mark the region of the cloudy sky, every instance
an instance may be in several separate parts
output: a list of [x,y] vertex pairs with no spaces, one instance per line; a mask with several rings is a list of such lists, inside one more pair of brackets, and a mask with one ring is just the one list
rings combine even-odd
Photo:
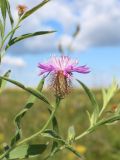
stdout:
[[[81,25],[81,30],[77,37],[74,41],[72,45],[74,52],[70,53],[66,52],[68,54],[72,57],[78,59],[81,65],[87,64],[91,69],[91,73],[87,75],[74,75],[80,78],[86,83],[90,86],[106,86],[111,82],[113,77],[116,77],[120,82],[120,62],[119,64],[120,56],[120,0],[100,0],[102,1],[94,0],[52,0],[33,15],[23,22],[20,29],[16,35],[20,35],[25,33],[38,31],[43,30],[56,30],[57,32],[49,35],[36,37],[19,43],[9,49],[7,54],[3,61],[3,66],[0,70],[12,69],[11,77],[22,82],[23,83],[29,85],[35,85],[39,81],[40,77],[38,77],[39,69],[38,71],[37,66],[38,62],[42,62],[49,58],[53,53],[58,55],[58,44],[61,43],[65,49],[70,44],[72,40],[72,36],[71,36],[75,29],[76,25]],[[16,6],[19,4],[25,4],[29,9],[39,3],[42,0],[13,0],[11,2],[12,12],[15,19],[17,22],[17,13]]]

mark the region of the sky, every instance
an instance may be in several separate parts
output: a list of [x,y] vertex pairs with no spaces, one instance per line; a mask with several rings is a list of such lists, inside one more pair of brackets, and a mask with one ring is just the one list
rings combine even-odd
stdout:
[[[94,87],[108,86],[111,82],[114,76],[120,83],[120,62],[119,64],[120,56],[120,0],[103,0],[99,1],[95,0],[52,0],[48,3],[38,11],[22,23],[20,29],[15,35],[18,36],[27,33],[43,30],[55,30],[56,32],[48,35],[36,37],[31,39],[25,40],[15,45],[9,49],[5,57],[4,57],[0,71],[3,72],[8,69],[12,69],[11,78],[12,78],[21,82],[26,85],[33,86],[37,85],[41,77],[38,76],[39,72],[37,66],[39,62],[43,62],[49,59],[49,57],[53,54],[59,55],[58,49],[58,45],[61,43],[64,49],[71,44],[72,40],[72,35],[77,25],[80,25],[80,32],[72,44],[73,51],[69,53],[66,49],[66,54],[73,58],[78,60],[80,65],[86,65],[90,67],[91,72],[87,75],[83,75],[75,74],[75,77],[79,78],[89,86]],[[13,0],[11,3],[12,13],[16,23],[18,18],[16,7],[19,4],[25,4],[29,9],[38,4],[42,0]],[[6,30],[9,31],[9,23]]]

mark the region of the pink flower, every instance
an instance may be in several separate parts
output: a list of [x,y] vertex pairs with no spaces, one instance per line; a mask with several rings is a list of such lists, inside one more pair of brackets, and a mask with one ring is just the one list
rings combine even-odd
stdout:
[[89,68],[86,66],[76,66],[78,65],[78,61],[70,58],[67,56],[55,57],[57,56],[52,56],[50,60],[46,63],[39,63],[38,67],[41,69],[40,75],[47,73],[51,73],[53,76],[52,83],[52,87],[56,88],[55,89],[56,95],[59,96],[63,97],[64,95],[68,93],[69,83],[70,85],[70,80],[72,76],[72,73],[75,72],[81,73],[85,74],[90,72]]

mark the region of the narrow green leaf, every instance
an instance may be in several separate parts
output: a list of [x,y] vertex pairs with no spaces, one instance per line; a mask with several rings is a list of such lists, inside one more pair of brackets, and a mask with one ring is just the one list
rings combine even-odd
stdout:
[[83,88],[88,96],[94,108],[94,110],[90,120],[91,120],[91,127],[95,124],[98,118],[99,114],[99,106],[95,97],[93,93],[92,94],[92,90],[91,92],[88,87],[80,81],[78,80],[77,80],[79,84],[81,84]]
[[97,108],[95,108],[91,116],[90,120],[91,124],[90,127],[94,126],[96,123],[98,119],[99,111]]
[[26,90],[27,91],[30,93],[33,93],[31,94],[35,95],[40,99],[46,103],[50,105],[49,101],[47,99],[43,94],[36,90],[30,87],[27,87]]
[[55,155],[59,150],[58,143],[56,142],[57,143],[53,143],[53,145],[52,149],[50,153],[44,160],[48,160],[48,159],[52,160],[54,158],[51,158],[55,156]]
[[103,105],[100,111],[99,116],[100,117],[105,109],[112,98],[118,90],[118,85],[116,81],[117,80],[113,80],[113,81],[112,85],[108,88],[108,90],[103,89],[102,94],[103,92]]
[[[17,27],[13,29],[4,37],[3,42],[4,44],[5,42],[8,38],[8,37],[14,33],[19,27],[20,26]],[[9,44],[10,43],[8,43],[5,48],[6,51],[10,46],[9,45]]]
[[8,159],[13,159],[11,160],[18,159],[22,159],[34,157],[40,155],[46,150],[47,146],[46,144],[35,144],[31,145],[22,145],[17,147],[11,151],[10,152],[7,156]]
[[77,80],[80,85],[81,83],[81,85],[85,91],[89,98],[91,102],[94,107],[98,106],[98,104],[94,95],[85,84],[84,84],[79,80]]
[[0,35],[3,40],[4,33],[4,29],[1,18],[0,21]]
[[[0,79],[0,94],[2,92],[6,85],[6,80],[2,79]],[[4,75],[4,77],[9,77],[11,71],[9,69]]]
[[66,146],[66,148],[78,157],[82,159],[83,159],[83,156],[71,146]]
[[25,39],[37,36],[41,35],[48,34],[55,32],[56,31],[37,31],[39,32],[25,34],[18,37],[16,37],[11,40],[10,41],[8,45],[9,46],[10,46],[16,43]]
[[21,20],[21,21],[25,19],[36,11],[42,7],[51,0],[43,0],[41,3],[29,10],[22,16],[20,20]]
[[[31,95],[28,100],[24,107],[23,107],[22,111],[21,111],[16,115],[15,119],[16,131],[15,135],[12,139],[11,142],[11,146],[15,145],[17,141],[18,142],[20,140],[22,135],[21,136],[22,132],[21,134],[21,128],[20,124],[22,119],[29,110],[34,105],[36,98],[34,95]],[[46,78],[42,78],[37,88],[37,90],[41,92],[42,91],[45,79]]]
[[0,52],[0,64],[2,60],[2,59],[5,54],[5,50],[3,49],[1,49]]
[[11,24],[12,27],[14,23],[14,22],[11,11],[10,5],[8,0],[6,0],[7,8],[7,10]]
[[2,12],[3,20],[5,21],[6,20],[6,16],[7,6],[6,0],[0,0],[1,14]]
[[116,81],[114,79],[112,83],[112,85],[108,88],[107,92],[106,90],[103,90],[103,108],[105,109],[107,105],[110,101],[111,99],[115,94],[118,90],[118,85]]
[[103,119],[96,124],[96,127],[106,124],[109,124],[120,120],[120,115],[114,115],[114,116],[104,119]]
[[26,87],[22,84],[21,83],[11,79],[4,77],[0,76],[0,79],[3,79],[17,86],[30,93],[39,99],[50,105],[49,101],[46,99],[44,95],[35,89],[29,88],[31,87]]
[[53,130],[48,129],[44,131],[41,135],[44,137],[52,138],[52,139],[63,142],[62,138]]

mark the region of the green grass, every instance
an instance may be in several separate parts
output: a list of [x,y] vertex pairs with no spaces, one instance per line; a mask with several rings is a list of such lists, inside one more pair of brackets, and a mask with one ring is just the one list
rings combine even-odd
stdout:
[[[101,127],[96,130],[96,132],[90,134],[79,141],[74,145],[82,151],[80,152],[85,152],[84,154],[87,160],[120,160],[120,125],[119,121],[116,125],[106,126]],[[63,100],[57,114],[61,136],[65,138],[67,137],[67,131],[69,126],[73,125],[75,126],[76,134],[82,133],[88,126],[88,118],[86,112],[86,110],[92,111],[92,107],[86,95],[80,90],[74,90],[71,94],[67,96],[67,98]],[[1,149],[4,142],[9,143],[10,139],[13,135],[15,131],[15,127],[13,121],[15,116],[23,107],[29,95],[23,91],[13,89],[15,90],[8,90],[4,91],[0,97],[0,141]],[[27,137],[41,128],[47,119],[49,115],[46,104],[38,100],[37,101],[34,106],[27,114],[24,118],[22,122],[23,134],[23,138]],[[76,160],[78,159],[66,150],[61,153],[56,154],[55,160]],[[109,111],[114,104],[118,104],[119,100],[120,94],[117,94],[111,102],[108,107],[106,111]],[[95,94],[100,104],[102,104],[102,98],[100,90],[95,90]],[[50,92],[45,92],[48,98],[53,102],[53,98]],[[38,138],[33,141],[39,143],[49,141],[45,140]],[[85,148],[86,152],[82,150],[82,148]],[[104,114],[108,114],[107,112]]]

